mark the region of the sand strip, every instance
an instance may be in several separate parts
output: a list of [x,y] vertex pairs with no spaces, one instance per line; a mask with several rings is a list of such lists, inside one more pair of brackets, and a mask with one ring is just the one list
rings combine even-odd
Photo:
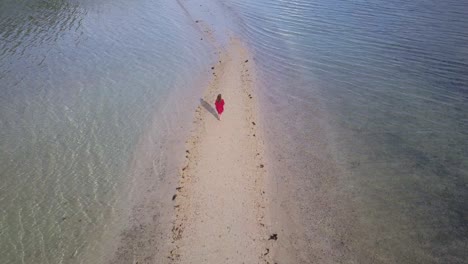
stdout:
[[[256,101],[254,90],[254,67],[252,59],[239,40],[233,39],[226,51],[221,52],[219,61],[214,67],[212,80],[195,112],[193,133],[187,142],[186,161],[180,172],[180,182],[173,196],[175,217],[172,233],[173,247],[167,256],[171,263],[266,263],[270,261],[271,249],[276,240],[270,238],[268,214],[266,206],[268,199],[265,192],[266,172],[268,165],[264,163],[263,142],[262,135],[258,124]],[[217,119],[213,103],[218,93],[222,94],[226,103],[221,122]]]

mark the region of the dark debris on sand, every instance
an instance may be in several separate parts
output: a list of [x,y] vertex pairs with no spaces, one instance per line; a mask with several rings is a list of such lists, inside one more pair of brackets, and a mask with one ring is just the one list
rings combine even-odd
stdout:
[[270,236],[268,240],[275,240],[275,242],[278,238],[277,234],[276,233],[271,235]]

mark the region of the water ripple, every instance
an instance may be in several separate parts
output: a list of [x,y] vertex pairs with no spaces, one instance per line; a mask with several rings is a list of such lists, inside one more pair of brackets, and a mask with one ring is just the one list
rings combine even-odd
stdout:
[[[349,239],[372,241],[371,244],[348,243],[359,263],[363,263],[372,258],[394,262],[409,262],[401,255],[410,256],[411,262],[432,263],[460,262],[464,254],[461,247],[452,248],[452,256],[443,253],[446,248],[437,237],[443,237],[443,241],[460,245],[468,243],[460,234],[468,235],[468,228],[461,224],[459,212],[465,208],[468,195],[463,186],[467,186],[468,154],[466,125],[468,106],[468,35],[466,30],[468,6],[465,1],[453,0],[446,2],[409,1],[263,1],[225,0],[225,4],[236,13],[242,33],[250,42],[255,51],[268,111],[269,129],[276,144],[276,159],[285,160],[284,156],[291,157],[281,166],[289,169],[278,173],[277,180],[285,185],[294,184],[299,189],[318,180],[305,166],[317,158],[314,154],[317,127],[327,123],[332,128],[326,136],[339,152],[334,155],[352,175],[344,177],[343,186],[353,186],[348,199],[356,201],[359,220],[368,222],[368,226],[350,226],[346,231],[355,235]],[[307,210],[316,212],[317,208],[310,208],[310,202],[314,199],[309,192],[302,192],[293,199],[302,209],[311,240],[316,237],[318,227],[311,224]],[[338,234],[323,240],[347,240]],[[344,215],[353,214],[345,210],[334,216],[334,221]],[[333,198],[333,204],[338,207],[347,203]],[[402,232],[415,223],[412,235]],[[385,241],[372,239],[378,237],[394,237]],[[323,192],[323,198],[334,194]],[[414,214],[407,208],[417,208]],[[416,226],[431,226],[432,230],[420,227]],[[419,236],[426,237],[424,241],[418,240]],[[448,235],[446,230],[455,230]],[[443,191],[435,186],[443,186]]]

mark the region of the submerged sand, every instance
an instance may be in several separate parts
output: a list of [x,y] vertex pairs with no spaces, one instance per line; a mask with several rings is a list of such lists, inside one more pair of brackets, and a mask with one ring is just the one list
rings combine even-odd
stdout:
[[[263,139],[258,123],[256,101],[254,93],[254,67],[251,57],[239,40],[233,39],[226,50],[220,52],[219,62],[214,66],[212,81],[201,99],[195,113],[193,133],[187,142],[186,161],[180,171],[180,181],[173,198],[174,202],[175,218],[172,230],[172,248],[167,256],[171,263],[266,263],[270,262],[271,247],[275,240],[270,238],[269,223],[267,208],[268,198],[265,190],[267,165],[264,161]],[[218,93],[223,95],[226,105],[221,121],[217,119],[213,104]]]

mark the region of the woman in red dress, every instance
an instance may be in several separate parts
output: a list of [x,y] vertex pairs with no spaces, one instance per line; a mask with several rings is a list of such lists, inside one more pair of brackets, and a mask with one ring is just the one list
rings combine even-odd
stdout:
[[221,96],[221,94],[218,94],[217,98],[215,102],[215,106],[218,114],[218,120],[222,119],[221,118],[221,115],[224,110],[224,101]]

